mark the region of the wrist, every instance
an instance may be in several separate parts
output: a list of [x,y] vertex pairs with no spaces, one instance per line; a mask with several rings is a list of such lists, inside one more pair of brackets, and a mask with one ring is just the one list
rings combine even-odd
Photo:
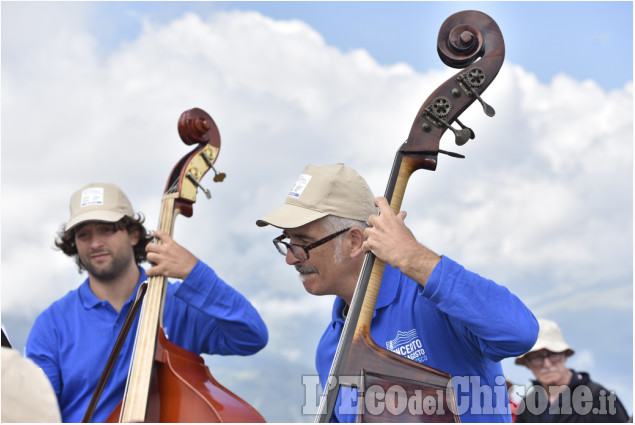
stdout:
[[408,254],[404,256],[397,267],[406,275],[416,281],[422,286],[425,286],[436,265],[441,261],[441,257],[421,244],[418,243],[404,251]]

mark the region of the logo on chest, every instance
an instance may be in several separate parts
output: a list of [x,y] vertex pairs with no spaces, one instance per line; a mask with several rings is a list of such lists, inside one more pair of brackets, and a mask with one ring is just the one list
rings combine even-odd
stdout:
[[419,337],[416,329],[411,330],[406,332],[398,331],[395,338],[386,342],[385,344],[387,349],[402,356],[421,363],[427,362],[427,356],[425,350]]

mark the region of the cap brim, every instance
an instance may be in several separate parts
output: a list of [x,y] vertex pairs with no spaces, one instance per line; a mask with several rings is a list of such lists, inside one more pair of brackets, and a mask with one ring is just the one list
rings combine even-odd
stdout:
[[86,213],[80,214],[76,216],[65,225],[65,232],[80,224],[84,222],[91,221],[116,222],[122,219],[126,214],[108,211],[87,211]]
[[269,225],[283,229],[291,229],[303,226],[309,223],[329,215],[327,213],[308,209],[294,205],[289,204],[285,204],[262,218],[256,221],[256,224],[261,227]]
[[541,346],[537,347],[533,347],[532,350],[519,357],[515,358],[515,364],[520,365],[525,365],[525,357],[530,353],[538,351],[542,349],[546,349],[555,353],[564,352],[567,358],[574,354],[574,350],[568,347],[568,346],[560,350],[552,346],[549,347],[545,346]]

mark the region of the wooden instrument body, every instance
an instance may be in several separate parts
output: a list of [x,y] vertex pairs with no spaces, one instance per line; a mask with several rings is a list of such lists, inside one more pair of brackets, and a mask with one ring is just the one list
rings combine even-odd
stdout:
[[[414,417],[418,422],[459,422],[459,417],[453,412],[457,412],[450,375],[397,354],[377,345],[372,339],[369,332],[364,331],[352,341],[351,353],[342,369],[340,384],[362,389],[359,400],[360,406],[358,414],[361,422],[392,422],[397,423],[412,422]],[[419,406],[425,398],[437,402],[431,410],[423,411]],[[347,377],[360,377],[355,382],[347,381]],[[417,416],[412,415],[413,408],[420,410]],[[378,390],[381,396],[373,395]]]
[[[161,328],[158,333],[156,354],[151,381],[145,422],[159,423],[193,422],[222,422],[245,423],[265,422],[264,418],[250,405],[216,381],[201,357],[170,342]],[[121,402],[108,418],[107,422],[118,422],[121,410]]]

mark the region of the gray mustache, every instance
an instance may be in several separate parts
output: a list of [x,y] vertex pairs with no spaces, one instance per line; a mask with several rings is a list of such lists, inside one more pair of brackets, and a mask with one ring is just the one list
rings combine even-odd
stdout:
[[295,268],[300,274],[304,274],[317,273],[317,268],[312,266],[307,266],[295,265]]

